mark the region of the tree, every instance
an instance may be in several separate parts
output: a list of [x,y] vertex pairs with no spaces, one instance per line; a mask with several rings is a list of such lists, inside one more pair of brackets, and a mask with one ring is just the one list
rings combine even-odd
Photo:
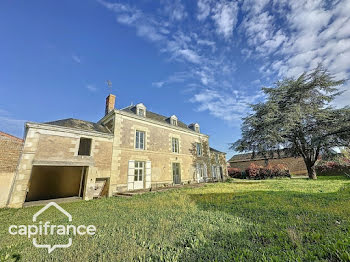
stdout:
[[315,164],[321,154],[329,152],[332,147],[341,146],[348,146],[350,143],[350,107],[338,108],[332,107],[332,103],[337,96],[343,93],[336,88],[343,84],[346,80],[335,80],[333,76],[320,65],[310,73],[303,73],[297,79],[289,78],[275,83],[275,87],[262,89],[266,96],[265,102],[258,103],[251,106],[253,112],[243,119],[241,130],[242,132],[242,138],[231,144],[231,149],[241,152],[246,151],[251,151],[253,156],[258,153],[265,157],[272,154],[279,154],[282,149],[291,156],[301,156],[304,160],[308,173],[309,178],[316,179]]

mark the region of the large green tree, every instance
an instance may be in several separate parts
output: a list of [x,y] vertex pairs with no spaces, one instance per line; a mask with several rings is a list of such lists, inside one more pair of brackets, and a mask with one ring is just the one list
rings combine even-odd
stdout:
[[295,157],[299,156],[303,158],[308,172],[309,178],[316,179],[315,164],[321,153],[327,153],[332,147],[341,146],[348,146],[350,141],[350,107],[339,108],[335,108],[332,103],[336,97],[342,94],[337,87],[341,86],[346,81],[342,80],[337,80],[325,69],[320,65],[310,73],[304,73],[295,79],[291,78],[285,79],[276,83],[274,87],[270,88],[263,88],[266,98],[265,102],[252,105],[252,113],[243,119],[241,130],[243,137],[231,145],[231,149],[241,152],[253,152],[253,157],[257,154],[261,154],[267,158],[270,154],[278,154],[283,150],[287,153]]

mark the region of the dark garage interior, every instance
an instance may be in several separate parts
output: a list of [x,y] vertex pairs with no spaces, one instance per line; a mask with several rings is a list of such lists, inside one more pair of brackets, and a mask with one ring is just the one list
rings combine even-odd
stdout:
[[54,199],[60,198],[75,197],[82,197],[84,179],[85,167],[76,167],[54,166],[33,166],[32,172],[29,184],[29,190],[26,197],[26,202],[31,201]]

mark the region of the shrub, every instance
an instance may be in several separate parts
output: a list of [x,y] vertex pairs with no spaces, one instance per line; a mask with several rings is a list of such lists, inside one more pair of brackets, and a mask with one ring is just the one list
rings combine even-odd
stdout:
[[228,167],[228,175],[232,178],[243,178],[242,175],[242,173],[240,169],[238,168]]
[[288,168],[284,165],[280,164],[274,165],[269,164],[269,165],[265,167],[257,165],[253,163],[251,163],[247,169],[245,171],[247,178],[252,179],[265,179],[269,178],[286,177],[291,177]]
[[346,174],[350,172],[350,160],[346,158],[335,158],[337,159],[329,160],[324,160],[318,161],[315,168],[318,175],[341,175]]

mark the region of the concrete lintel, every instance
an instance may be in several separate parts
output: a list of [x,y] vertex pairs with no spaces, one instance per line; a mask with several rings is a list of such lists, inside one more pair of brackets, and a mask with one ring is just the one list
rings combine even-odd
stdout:
[[65,160],[64,161],[58,160],[33,160],[33,166],[94,166],[94,164],[95,164],[93,160],[83,159],[85,160],[73,160],[69,161]]

